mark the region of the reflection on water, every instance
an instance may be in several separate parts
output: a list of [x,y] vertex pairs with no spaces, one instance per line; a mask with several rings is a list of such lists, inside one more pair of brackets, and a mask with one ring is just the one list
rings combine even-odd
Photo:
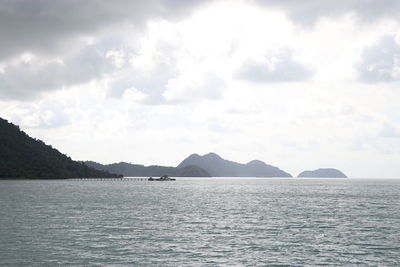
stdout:
[[101,265],[221,266],[243,265],[247,266],[268,265],[372,265],[395,266],[399,264],[400,246],[400,180],[306,179],[179,179],[175,182],[77,181],[0,181],[0,266],[12,266]]

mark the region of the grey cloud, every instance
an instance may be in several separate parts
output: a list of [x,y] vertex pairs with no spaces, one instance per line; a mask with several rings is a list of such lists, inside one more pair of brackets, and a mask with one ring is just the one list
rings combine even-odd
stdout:
[[361,81],[373,83],[380,82],[385,82],[400,81],[400,45],[396,43],[395,36],[388,35],[382,38],[379,42],[372,46],[365,48],[362,53],[362,59],[359,65],[358,64],[359,77]]
[[[154,0],[141,1],[137,0],[115,0],[111,1],[95,0],[34,0],[0,0],[0,36],[1,40],[0,53],[0,62],[4,61],[3,70],[0,74],[0,97],[8,99],[31,99],[38,96],[42,92],[58,89],[63,87],[86,82],[99,77],[105,73],[114,72],[115,68],[108,59],[103,56],[107,50],[123,47],[126,39],[135,39],[137,31],[148,19],[155,18],[175,19],[184,16],[195,7],[210,1]],[[135,75],[134,84],[155,95],[151,100],[161,96],[161,83],[165,84],[171,74],[160,74],[160,82],[154,81]],[[29,62],[11,63],[8,59],[15,58],[25,52],[29,52],[37,56],[37,60],[33,60]],[[129,37],[124,34],[118,34],[118,30],[125,25],[134,25],[135,31],[129,33]],[[87,36],[97,37],[95,45],[87,46],[81,38]],[[49,58],[59,58],[63,60],[63,64],[57,62],[43,63]],[[119,83],[127,83],[128,78],[124,78]],[[107,30],[105,36],[102,32],[103,28]],[[129,54],[135,51],[128,51],[124,48]],[[121,86],[116,83],[115,87]],[[117,89],[114,93],[119,94]]]
[[176,77],[177,73],[175,67],[170,64],[164,63],[158,65],[154,71],[149,74],[144,74],[136,71],[130,68],[125,70],[121,72],[116,75],[108,90],[108,96],[117,98],[121,97],[126,89],[134,87],[148,96],[144,102],[146,104],[160,104],[166,102],[162,94],[166,90],[166,86],[169,80]]
[[46,54],[55,53],[61,48],[68,48],[75,38],[87,34],[95,34],[104,27],[119,27],[120,22],[128,22],[138,26],[142,25],[147,19],[155,17],[168,18],[174,18],[182,16],[189,12],[192,8],[208,1],[201,1],[191,0],[187,1],[173,0],[115,0],[111,1],[95,0],[34,0],[2,0],[0,6],[0,36],[2,44],[0,50],[0,61],[27,51]]
[[71,120],[68,113],[66,111],[67,106],[60,102],[48,101],[32,104],[28,103],[21,103],[14,105],[12,109],[8,109],[2,110],[2,116],[8,118],[15,123],[20,126],[26,128],[57,128],[65,126],[70,124]]
[[286,51],[276,56],[265,57],[260,61],[250,60],[244,63],[237,72],[237,76],[241,79],[248,80],[254,82],[260,83],[275,82],[287,82],[302,81],[307,80],[312,77],[312,72],[300,63],[295,61],[291,53]]
[[396,127],[395,125],[387,123],[383,125],[379,133],[378,132],[378,136],[386,138],[400,138],[400,132]]
[[[154,60],[158,64],[151,72],[138,70],[133,67],[125,69],[114,74],[113,79],[108,90],[108,96],[117,98],[122,97],[126,89],[133,87],[146,95],[146,98],[140,102],[148,105],[171,104],[193,101],[195,98],[202,99],[213,99],[221,97],[221,89],[224,85],[222,79],[213,73],[207,73],[200,80],[190,84],[183,84],[179,79],[179,71],[176,64],[179,56],[179,45],[173,44],[160,40],[157,44],[157,51]],[[178,81],[175,88],[170,87],[170,81]],[[165,93],[169,94],[171,98],[166,100]],[[135,56],[130,60],[135,61]]]
[[2,99],[19,99],[25,100],[33,98],[43,92],[61,88],[67,86],[83,83],[98,77],[107,72],[111,71],[114,67],[110,61],[102,53],[92,46],[87,46],[76,53],[64,58],[62,62],[54,61],[49,63],[39,59],[33,59],[27,62],[21,62],[9,65],[4,68],[3,73],[0,73],[0,95]]
[[[126,68],[113,75],[113,82],[111,82],[108,92],[108,96],[113,97],[121,97],[126,89],[134,87],[143,93],[148,96],[144,102],[146,104],[160,104],[166,101],[163,96],[166,86],[169,80],[177,77],[178,73],[175,62],[177,61],[178,54],[175,52],[178,51],[179,47],[175,45],[169,44],[163,41],[159,41],[157,44],[157,52],[154,59],[157,64],[152,71],[140,71],[134,67]],[[134,63],[136,59],[134,55],[131,59]]]
[[338,16],[352,12],[356,14],[360,19],[366,22],[370,22],[378,19],[382,17],[391,17],[398,20],[400,16],[400,1],[396,0],[339,0],[333,1],[311,0],[254,0],[254,2],[262,6],[273,8],[277,8],[285,11],[290,18],[296,21],[307,24],[314,23],[318,18],[329,16]]

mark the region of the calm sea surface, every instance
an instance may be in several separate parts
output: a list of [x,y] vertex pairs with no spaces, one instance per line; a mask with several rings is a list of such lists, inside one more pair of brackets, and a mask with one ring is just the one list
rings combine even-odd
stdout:
[[360,265],[383,266],[400,266],[400,180],[326,179],[250,179],[179,179],[175,182],[73,181],[0,181],[0,266],[247,266]]

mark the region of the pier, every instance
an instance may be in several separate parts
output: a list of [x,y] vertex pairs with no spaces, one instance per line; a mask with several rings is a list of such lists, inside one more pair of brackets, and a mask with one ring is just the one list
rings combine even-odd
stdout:
[[67,180],[76,181],[111,181],[128,182],[133,182],[144,181],[148,181],[148,178],[144,177],[126,177],[122,178],[72,178]]

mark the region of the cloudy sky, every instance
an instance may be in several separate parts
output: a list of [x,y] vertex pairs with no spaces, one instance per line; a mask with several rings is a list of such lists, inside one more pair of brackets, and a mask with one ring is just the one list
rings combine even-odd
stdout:
[[400,0],[339,0],[335,1],[303,0],[204,1],[158,0],[135,1],[127,0],[102,1],[98,0],[0,0],[0,116],[18,125],[31,136],[38,138],[78,160],[93,160],[103,163],[124,161],[143,164],[176,165],[189,154],[215,152],[228,159],[241,162],[259,159],[296,175],[303,170],[334,166],[352,177],[400,177]]

